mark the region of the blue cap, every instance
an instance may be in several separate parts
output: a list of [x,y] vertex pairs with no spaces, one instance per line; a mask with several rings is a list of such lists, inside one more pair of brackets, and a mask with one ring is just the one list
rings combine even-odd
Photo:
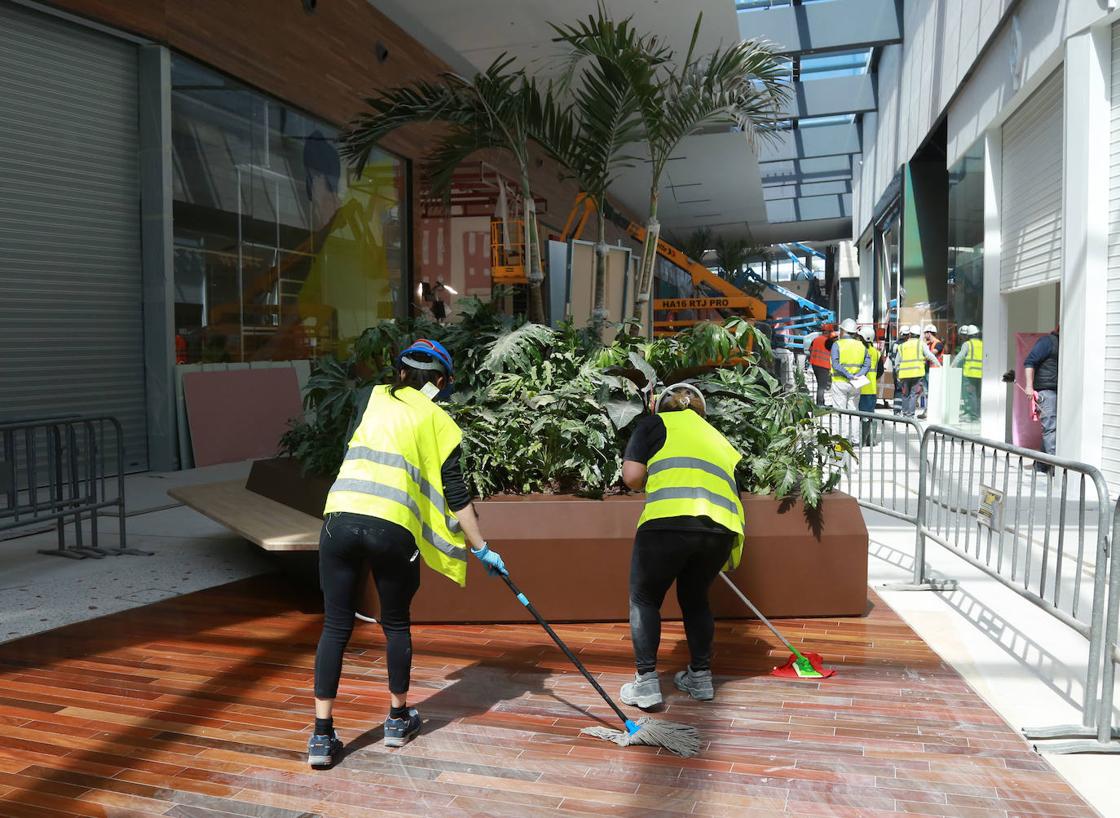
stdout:
[[[434,363],[449,379],[453,379],[453,364],[451,356],[445,347],[437,341],[421,338],[413,342],[409,347],[402,351],[398,359],[398,365],[404,365],[416,368],[430,368]],[[420,353],[432,359],[432,364],[424,365],[428,363],[410,357],[410,353]]]

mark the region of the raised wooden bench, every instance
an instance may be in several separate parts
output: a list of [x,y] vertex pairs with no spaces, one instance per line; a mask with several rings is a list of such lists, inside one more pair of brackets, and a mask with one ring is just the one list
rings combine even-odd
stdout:
[[280,552],[317,551],[322,520],[247,489],[244,479],[179,487],[167,491],[168,495],[266,550]]

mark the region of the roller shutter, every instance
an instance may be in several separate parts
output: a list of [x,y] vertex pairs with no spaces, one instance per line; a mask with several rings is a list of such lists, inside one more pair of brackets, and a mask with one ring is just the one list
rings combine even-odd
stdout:
[[1120,23],[1112,27],[1110,170],[1107,301],[1106,311],[1102,459],[1103,470],[1114,492],[1120,485]]
[[1006,292],[1060,281],[1062,260],[1062,207],[1063,193],[1062,154],[1063,72],[1056,70],[1005,123],[1002,130],[1001,289]]
[[147,468],[146,413],[144,378],[138,160],[137,49],[133,44],[27,9],[0,1],[0,251],[0,420],[71,414],[113,415],[124,425],[127,468],[140,471]]

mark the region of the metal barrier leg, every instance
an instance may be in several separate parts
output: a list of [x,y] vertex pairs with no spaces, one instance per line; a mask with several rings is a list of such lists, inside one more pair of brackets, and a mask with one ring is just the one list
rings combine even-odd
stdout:
[[920,449],[919,462],[918,498],[917,521],[915,539],[914,574],[912,583],[889,583],[882,586],[885,590],[900,591],[951,591],[958,587],[957,580],[939,580],[928,578],[925,559],[926,549],[926,531],[924,523],[927,506],[926,492],[928,487],[927,472],[927,443],[928,437],[924,436]]

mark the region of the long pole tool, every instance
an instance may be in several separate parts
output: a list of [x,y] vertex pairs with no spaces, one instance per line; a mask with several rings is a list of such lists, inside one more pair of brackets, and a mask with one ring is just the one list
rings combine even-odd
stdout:
[[501,573],[501,577],[517,598],[614,712],[623,723],[625,730],[621,731],[601,726],[584,728],[581,733],[616,743],[621,746],[642,745],[662,747],[677,755],[688,757],[695,755],[700,749],[699,734],[695,727],[647,717],[631,720],[626,715],[518,588],[507,574]]
[[721,577],[738,597],[745,603],[759,620],[791,651],[791,655],[783,665],[772,670],[770,675],[779,677],[805,679],[821,679],[833,676],[836,670],[823,668],[823,658],[817,653],[807,652],[803,654],[792,645],[731,580],[726,574],[720,573]]

